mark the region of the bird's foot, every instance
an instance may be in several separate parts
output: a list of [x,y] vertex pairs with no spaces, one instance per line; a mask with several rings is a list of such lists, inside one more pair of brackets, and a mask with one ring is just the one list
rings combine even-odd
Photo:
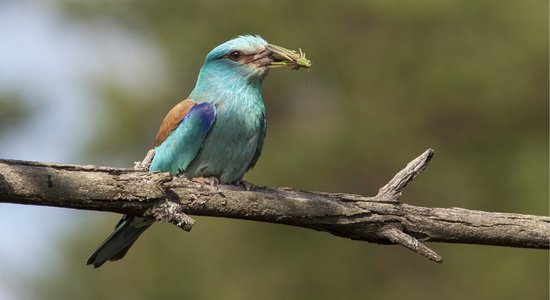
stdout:
[[251,183],[247,182],[243,180],[238,182],[234,185],[239,185],[245,188],[246,191],[252,191],[254,187],[255,186]]
[[195,177],[190,180],[192,181],[200,184],[214,186],[219,184],[219,179],[216,177]]

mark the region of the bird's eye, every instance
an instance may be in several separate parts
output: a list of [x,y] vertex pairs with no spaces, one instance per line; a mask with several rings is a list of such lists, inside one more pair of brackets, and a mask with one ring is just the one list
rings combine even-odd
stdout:
[[228,52],[227,57],[230,59],[234,61],[238,61],[242,56],[242,52],[238,51],[233,51],[229,53]]

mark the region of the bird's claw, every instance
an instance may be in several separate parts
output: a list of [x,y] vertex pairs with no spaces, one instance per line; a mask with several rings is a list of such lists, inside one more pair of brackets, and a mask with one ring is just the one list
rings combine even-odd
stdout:
[[237,182],[236,185],[240,185],[245,188],[246,191],[252,191],[254,186],[253,184],[245,181],[239,181],[241,182]]
[[219,184],[219,179],[216,177],[195,177],[190,180],[192,181],[200,184],[214,186]]

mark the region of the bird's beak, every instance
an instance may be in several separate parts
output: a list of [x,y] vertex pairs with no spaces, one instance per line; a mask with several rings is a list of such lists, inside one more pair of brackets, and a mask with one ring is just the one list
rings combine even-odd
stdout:
[[294,69],[305,68],[310,68],[312,64],[310,60],[307,59],[304,52],[300,48],[298,52],[293,50],[289,50],[285,48],[279,46],[268,44],[265,50],[257,54],[254,59],[260,66],[265,67],[277,67],[290,66]]

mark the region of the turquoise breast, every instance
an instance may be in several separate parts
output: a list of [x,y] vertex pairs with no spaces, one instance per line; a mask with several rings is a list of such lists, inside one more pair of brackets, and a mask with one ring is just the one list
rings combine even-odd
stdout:
[[[216,106],[216,118],[203,143],[201,150],[185,171],[188,177],[209,177],[213,176],[218,178],[221,183],[233,183],[241,180],[251,163],[258,149],[261,149],[265,132],[264,124],[265,110],[261,95],[257,89],[251,89],[248,93],[226,94],[222,97],[215,95],[213,99],[225,99],[221,101],[210,101]],[[206,98],[205,101],[211,102]]]

